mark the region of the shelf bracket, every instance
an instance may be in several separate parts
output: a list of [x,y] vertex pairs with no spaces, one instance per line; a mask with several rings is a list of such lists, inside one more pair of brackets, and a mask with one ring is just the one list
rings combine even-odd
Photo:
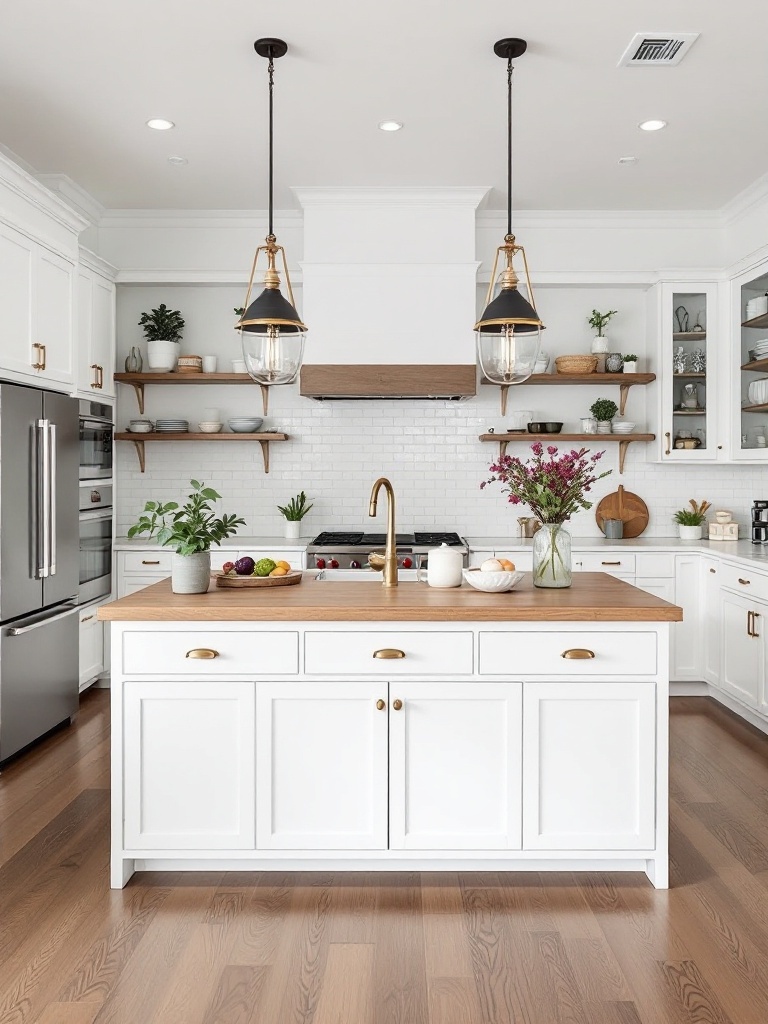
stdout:
[[625,459],[627,450],[631,440],[621,440],[619,443],[619,475],[623,475]]
[[[145,440],[131,439],[136,449],[140,467],[140,471],[143,475],[145,471]],[[140,406],[140,411],[143,411],[143,406]]]
[[622,418],[625,414],[626,405],[630,384],[621,383],[620,386],[620,396],[619,411]]
[[261,447],[265,474],[269,474],[269,441],[264,440],[260,440],[259,443]]
[[269,393],[269,389],[267,385],[260,384],[262,399],[263,413],[266,418],[268,411]]
[[499,459],[503,458],[507,451],[508,441],[503,440],[499,442]]
[[[137,401],[139,414],[143,416],[145,407],[144,402],[144,385],[143,383],[131,381],[131,384],[135,392]],[[144,471],[142,467],[142,472]]]
[[506,416],[507,406],[508,392],[511,385],[507,384],[502,384],[500,387],[500,409],[502,417]]

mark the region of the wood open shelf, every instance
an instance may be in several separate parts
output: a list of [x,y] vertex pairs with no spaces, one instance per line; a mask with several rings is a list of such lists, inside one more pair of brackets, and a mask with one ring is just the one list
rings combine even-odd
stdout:
[[685,372],[683,373],[674,373],[673,376],[675,378],[706,378],[706,372]]
[[768,358],[751,361],[741,365],[741,370],[753,372],[768,372]]
[[139,434],[127,432],[114,434],[115,440],[132,442],[136,448],[141,472],[145,473],[145,442],[161,442],[166,441],[185,442],[194,441],[217,442],[221,443],[226,442],[258,441],[261,447],[265,473],[269,473],[269,443],[275,441],[285,441],[289,438],[288,434],[273,432],[249,433],[196,433],[184,432],[180,433],[164,432],[160,433],[154,432]]
[[534,374],[519,385],[511,384],[498,385],[483,378],[480,384],[501,387],[501,414],[506,416],[507,404],[507,394],[510,388],[529,385],[562,386],[571,385],[597,387],[605,385],[618,385],[620,389],[620,400],[619,407],[620,415],[624,415],[629,387],[636,385],[648,385],[657,379],[655,373],[620,373],[560,374]]
[[[181,373],[177,372],[161,373],[132,373],[122,372],[113,374],[115,382],[131,385],[135,391],[140,415],[144,413],[144,389],[146,385],[254,385],[253,379],[246,373]],[[268,409],[268,385],[258,385],[261,389],[263,413],[266,417]]]
[[673,332],[672,339],[676,341],[681,341],[695,339],[706,339],[707,333],[704,329],[701,331]]
[[765,313],[741,323],[741,327],[763,329],[768,328],[768,313]]
[[683,410],[673,410],[673,416],[706,416],[706,409],[685,409]]
[[623,474],[624,465],[627,448],[631,442],[642,442],[647,443],[655,440],[655,434],[594,434],[576,433],[536,434],[520,432],[499,434],[495,433],[486,433],[479,436],[480,442],[498,442],[500,458],[506,453],[507,445],[512,442],[525,443],[538,441],[556,444],[565,441],[577,441],[601,444],[605,443],[619,443],[619,475]]
[[745,413],[764,413],[768,412],[768,404],[756,404],[742,407],[741,411]]

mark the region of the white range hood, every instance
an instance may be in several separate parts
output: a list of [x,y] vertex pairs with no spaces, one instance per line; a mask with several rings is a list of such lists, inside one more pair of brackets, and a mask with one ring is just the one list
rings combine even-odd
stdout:
[[[475,393],[473,373],[470,388],[468,366],[474,366],[473,327],[476,304],[475,220],[477,207],[489,190],[485,188],[299,188],[293,189],[304,211],[304,242],[302,316],[309,329],[301,391],[314,397],[463,397]],[[336,379],[338,394],[328,394],[327,382]],[[423,378],[424,388],[413,387],[414,378]]]

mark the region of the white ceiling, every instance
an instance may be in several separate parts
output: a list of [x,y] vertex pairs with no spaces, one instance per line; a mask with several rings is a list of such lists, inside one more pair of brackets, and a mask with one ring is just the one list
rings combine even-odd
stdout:
[[[672,4],[667,0],[549,0],[512,6],[507,0],[391,0],[381,3],[333,0],[66,0],[4,0],[0,22],[0,141],[42,173],[65,173],[109,208],[263,208],[266,204],[266,62],[252,51],[254,38],[274,34],[289,42],[289,53],[276,64],[276,207],[290,208],[292,185],[494,185],[491,206],[505,206],[505,65],[491,50],[496,39],[515,34],[529,40],[529,52],[516,63],[514,98],[514,205],[520,209],[710,209],[719,207],[768,170],[768,62],[765,58],[766,14],[764,0],[709,0]],[[622,52],[636,31],[700,31],[701,36],[679,68],[616,68]],[[636,123],[654,116],[670,122],[662,133],[641,133]],[[154,115],[175,120],[173,132],[152,132],[143,123]],[[406,123],[400,133],[381,133],[376,124],[387,117]],[[186,167],[169,167],[171,154],[188,158]],[[625,154],[639,158],[634,166],[617,165]]]

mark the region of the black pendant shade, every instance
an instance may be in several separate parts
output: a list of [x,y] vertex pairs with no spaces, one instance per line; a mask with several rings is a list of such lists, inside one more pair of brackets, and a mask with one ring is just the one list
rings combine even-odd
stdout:
[[272,324],[279,327],[281,333],[299,333],[307,330],[294,306],[283,296],[278,288],[265,288],[261,293],[248,307],[236,327],[244,332],[253,333],[263,333],[265,325]]
[[485,333],[502,333],[507,324],[513,324],[516,334],[530,333],[538,331],[543,325],[535,309],[516,288],[502,290],[499,295],[488,304],[475,328]]

